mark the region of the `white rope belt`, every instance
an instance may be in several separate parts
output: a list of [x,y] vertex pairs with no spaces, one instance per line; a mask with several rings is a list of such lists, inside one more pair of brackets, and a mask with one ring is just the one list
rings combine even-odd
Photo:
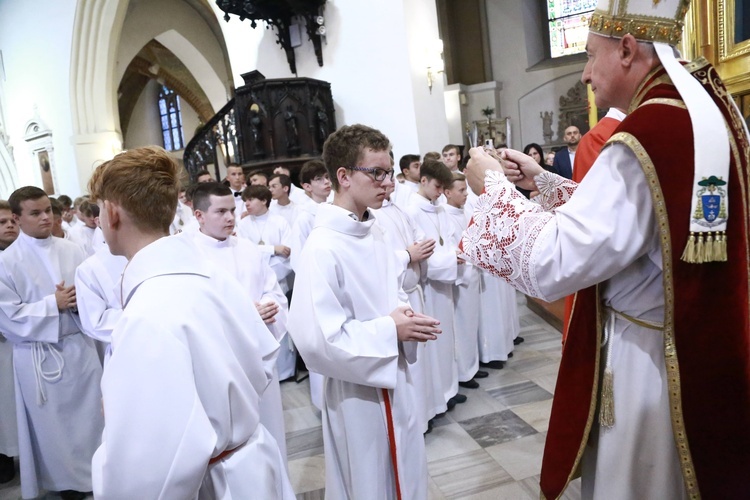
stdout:
[[[32,342],[32,359],[34,366],[34,372],[37,389],[37,404],[42,406],[47,400],[46,392],[44,385],[46,381],[52,383],[61,379],[64,366],[64,359],[60,351],[52,344],[41,342]],[[44,370],[43,365],[49,354],[56,367],[49,371]]]
[[[409,289],[404,289],[404,292],[408,295],[416,291],[418,293],[420,301],[420,310],[424,310],[425,299],[423,290],[420,284],[418,282],[415,286]],[[413,304],[412,307],[414,307]]]

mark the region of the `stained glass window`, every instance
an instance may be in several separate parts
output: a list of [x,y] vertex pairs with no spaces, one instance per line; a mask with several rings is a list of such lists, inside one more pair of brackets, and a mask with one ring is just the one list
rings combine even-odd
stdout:
[[547,4],[550,50],[550,57],[555,58],[585,52],[586,39],[588,34],[588,25],[590,17],[597,4],[597,0],[547,0]]
[[171,89],[164,84],[160,90],[158,103],[160,116],[164,147],[167,150],[172,151],[179,150],[184,148],[184,139],[182,127],[182,120],[179,96]]

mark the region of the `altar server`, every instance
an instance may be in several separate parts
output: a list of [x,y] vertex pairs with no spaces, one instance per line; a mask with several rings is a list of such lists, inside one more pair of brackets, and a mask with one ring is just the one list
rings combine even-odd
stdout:
[[21,486],[23,498],[35,498],[41,489],[64,492],[65,498],[82,498],[83,493],[91,490],[91,458],[100,441],[102,425],[100,381],[101,365],[92,339],[82,334],[77,314],[74,281],[75,268],[86,258],[78,245],[51,235],[53,217],[49,198],[40,188],[28,186],[14,191],[9,198],[11,209],[21,231],[17,240],[0,255],[0,330],[13,345],[13,357],[17,411]]
[[102,442],[93,459],[94,497],[107,499],[166,498],[294,498],[277,443],[259,420],[258,402],[273,376],[273,368],[278,344],[269,333],[255,308],[246,306],[252,300],[233,277],[213,266],[184,238],[167,236],[177,201],[178,166],[162,148],[150,147],[128,150],[99,166],[88,184],[91,195],[101,208],[100,222],[112,254],[125,256],[129,261],[122,278],[123,313],[112,333],[112,353],[102,379],[103,406],[106,422]]
[[[478,339],[479,322],[480,274],[476,267],[467,262],[458,266],[458,277],[453,286],[453,293],[455,312],[456,358],[459,386],[467,388],[478,388],[479,384],[473,379],[487,377],[488,373],[479,371]],[[467,186],[464,175],[454,171],[451,184],[444,189],[446,203],[440,207],[448,216],[451,246],[457,251],[463,230],[468,226],[470,219],[465,213],[463,208],[467,198]]]
[[458,370],[456,360],[454,321],[453,285],[458,277],[458,266],[461,261],[457,256],[456,247],[450,240],[452,224],[446,213],[435,204],[438,198],[442,196],[444,186],[450,186],[452,182],[452,174],[444,164],[436,161],[425,161],[420,168],[420,186],[417,193],[411,194],[406,211],[427,237],[437,242],[434,253],[427,259],[421,263],[425,305],[425,313],[439,318],[443,332],[436,342],[428,345],[426,349],[435,351],[427,354],[432,358],[430,362],[434,390],[442,397],[442,405],[435,409],[436,414],[440,414],[460,403],[466,402],[466,396],[458,393]]
[[[18,456],[18,445],[14,383],[12,357],[13,345],[0,333],[0,484],[11,481],[15,476],[15,466],[13,457]],[[18,225],[14,219],[8,202],[0,199],[0,252],[4,251],[9,245],[15,241],[19,233]]]
[[[203,183],[193,191],[194,213],[201,229],[179,236],[190,240],[203,255],[213,264],[226,270],[235,277],[250,297],[264,322],[277,341],[281,343],[281,350],[290,350],[286,327],[288,311],[287,300],[278,283],[275,274],[268,264],[268,255],[260,252],[258,246],[245,239],[232,236],[236,221],[234,213],[234,200],[230,189],[219,183]],[[273,379],[260,400],[260,421],[271,433],[276,440],[286,465],[286,441],[278,371],[275,369]],[[267,333],[259,331],[259,335]]]
[[362,125],[343,126],[329,137],[324,145],[323,158],[335,191],[333,205],[320,205],[313,229],[302,252],[290,314],[290,331],[309,367],[325,376],[322,420],[326,466],[326,497],[330,499],[425,499],[427,495],[427,475],[424,442],[416,412],[410,366],[415,360],[417,341],[433,340],[439,331],[436,320],[414,312],[399,300],[398,269],[394,254],[384,241],[382,231],[375,227],[368,208],[380,208],[385,197],[385,190],[393,181],[388,139],[378,131]]

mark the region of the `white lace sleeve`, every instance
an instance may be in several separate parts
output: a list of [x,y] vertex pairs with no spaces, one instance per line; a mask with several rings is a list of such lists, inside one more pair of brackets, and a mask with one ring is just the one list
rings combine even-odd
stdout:
[[535,296],[540,296],[532,258],[534,245],[542,231],[554,218],[553,214],[544,210],[540,205],[526,200],[506,178],[503,173],[488,170],[485,180],[485,193],[480,196],[476,205],[472,221],[463,234],[461,245],[463,251],[474,264],[507,281],[516,288],[524,293]]
[[539,195],[534,198],[542,206],[545,211],[550,211],[566,203],[570,198],[577,188],[578,184],[570,180],[551,172],[545,171],[535,176],[534,181],[539,191]]

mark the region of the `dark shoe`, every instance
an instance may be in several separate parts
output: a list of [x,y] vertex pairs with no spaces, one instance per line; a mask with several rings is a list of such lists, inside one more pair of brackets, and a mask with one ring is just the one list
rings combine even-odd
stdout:
[[457,384],[461,387],[470,389],[474,389],[479,388],[479,383],[478,383],[473,379],[471,379],[465,382],[460,382]]
[[88,494],[86,493],[73,490],[66,490],[59,492],[61,500],[84,500]]
[[466,402],[468,398],[464,395],[459,393],[452,398],[457,404],[461,404]]
[[424,435],[426,435],[432,432],[434,424],[433,425],[433,420],[435,419],[430,419],[428,422],[428,427],[426,431],[425,430]]
[[495,369],[499,370],[504,368],[504,362],[499,360],[496,360],[485,363],[480,362],[480,366],[483,367]]
[[480,378],[478,379],[486,378],[489,376],[488,372],[479,370],[480,371],[477,371],[473,377],[475,379]]
[[511,353],[508,353],[508,358],[513,358],[513,352],[509,352]]
[[447,402],[447,411],[452,411],[454,407],[455,407],[457,403],[454,398],[450,398]]
[[524,342],[525,339],[524,338],[519,336],[520,337],[516,337],[513,342],[515,344],[513,345],[518,345]]
[[15,466],[13,457],[5,456],[7,455],[0,454],[0,484],[9,482],[14,479],[15,475]]

